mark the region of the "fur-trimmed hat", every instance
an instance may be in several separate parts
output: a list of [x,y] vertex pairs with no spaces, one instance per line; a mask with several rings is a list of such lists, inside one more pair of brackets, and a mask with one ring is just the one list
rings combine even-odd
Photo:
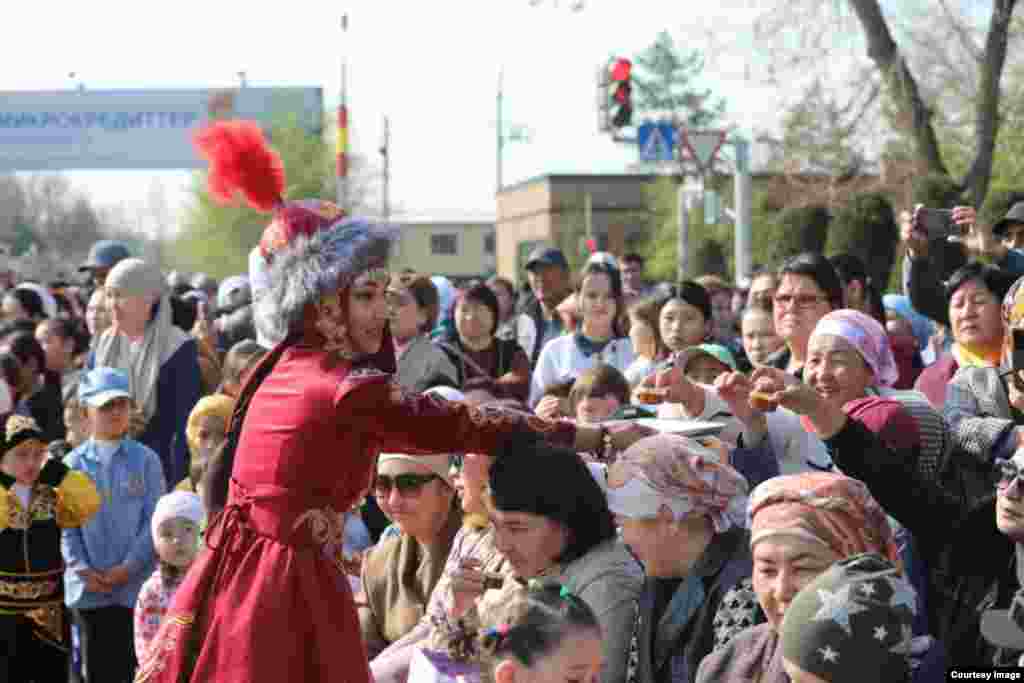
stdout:
[[281,159],[268,145],[259,124],[251,121],[235,120],[217,122],[196,133],[195,143],[200,153],[210,161],[208,183],[211,196],[223,203],[231,203],[240,192],[254,208],[273,213],[273,218],[265,230],[259,244],[259,254],[269,267],[267,288],[258,299],[256,312],[266,336],[280,341],[299,328],[307,305],[318,300],[325,294],[346,287],[362,272],[386,265],[394,235],[391,229],[358,219],[346,219],[343,210],[333,203],[320,199],[284,200],[285,174]]

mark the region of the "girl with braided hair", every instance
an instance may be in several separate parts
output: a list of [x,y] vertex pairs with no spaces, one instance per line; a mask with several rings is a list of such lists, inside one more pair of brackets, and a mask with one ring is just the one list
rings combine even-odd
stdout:
[[481,599],[478,606],[482,626],[475,639],[476,656],[480,661],[480,676],[482,683],[549,683],[569,681],[583,682],[596,680],[600,670],[602,647],[602,629],[592,609],[565,586],[555,582],[531,581],[527,584],[512,580],[500,591]]

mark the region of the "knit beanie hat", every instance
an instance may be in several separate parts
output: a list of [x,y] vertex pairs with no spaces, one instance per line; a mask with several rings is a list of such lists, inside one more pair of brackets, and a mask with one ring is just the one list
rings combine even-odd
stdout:
[[893,564],[876,554],[859,554],[836,563],[799,592],[787,609],[780,631],[780,642],[784,658],[802,670],[834,683],[859,683],[863,681],[906,681],[910,665],[909,657],[912,638],[912,622],[917,610],[917,597],[914,590]]

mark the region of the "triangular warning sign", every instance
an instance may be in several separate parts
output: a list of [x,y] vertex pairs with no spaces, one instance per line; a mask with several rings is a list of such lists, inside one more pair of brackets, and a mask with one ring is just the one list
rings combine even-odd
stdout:
[[715,158],[725,140],[726,131],[683,131],[683,142],[693,158],[702,169],[708,169]]
[[652,127],[645,143],[641,150],[641,159],[647,161],[670,161],[672,157],[670,145],[663,135],[660,127],[656,125]]

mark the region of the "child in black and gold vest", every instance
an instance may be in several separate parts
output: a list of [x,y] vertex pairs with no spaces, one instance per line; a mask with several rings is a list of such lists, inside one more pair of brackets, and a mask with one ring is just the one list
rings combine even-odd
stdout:
[[33,680],[38,683],[57,682],[66,683],[68,675],[69,628],[64,618],[63,579],[64,564],[61,552],[61,529],[79,526],[96,513],[101,501],[93,482],[81,472],[72,471],[58,459],[48,457],[44,436],[32,418],[15,415],[8,419],[0,444],[0,681]]

